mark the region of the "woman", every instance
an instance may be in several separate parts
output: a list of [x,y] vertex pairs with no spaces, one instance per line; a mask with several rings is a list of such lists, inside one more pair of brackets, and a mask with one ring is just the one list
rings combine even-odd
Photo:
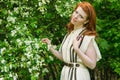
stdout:
[[65,65],[62,70],[61,75],[61,80],[90,80],[90,76],[89,73],[88,68],[93,69],[95,68],[96,64],[97,61],[101,59],[101,55],[98,47],[95,41],[95,37],[97,33],[96,32],[96,15],[94,9],[90,3],[86,2],[80,2],[76,7],[71,17],[70,23],[67,25],[68,33],[63,40],[63,41],[59,50],[60,51],[56,51],[51,45],[51,41],[47,38],[42,39],[42,42],[47,43],[49,49],[53,54],[54,55],[65,63]]

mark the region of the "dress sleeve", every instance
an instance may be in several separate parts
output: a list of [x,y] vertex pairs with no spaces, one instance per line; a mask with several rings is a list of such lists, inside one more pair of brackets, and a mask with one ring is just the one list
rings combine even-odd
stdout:
[[97,61],[99,61],[102,57],[100,51],[96,42],[95,39],[92,39],[92,42],[96,51],[97,57]]
[[94,47],[97,55],[97,61],[98,61],[102,58],[101,55],[100,51],[97,44],[95,40],[95,36],[85,36],[80,48],[84,53],[87,51],[88,46],[91,40],[92,42]]

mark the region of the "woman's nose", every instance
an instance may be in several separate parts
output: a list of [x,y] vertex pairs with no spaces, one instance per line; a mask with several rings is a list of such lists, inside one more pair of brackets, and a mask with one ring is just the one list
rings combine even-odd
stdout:
[[77,18],[78,16],[79,15],[75,14],[74,18]]

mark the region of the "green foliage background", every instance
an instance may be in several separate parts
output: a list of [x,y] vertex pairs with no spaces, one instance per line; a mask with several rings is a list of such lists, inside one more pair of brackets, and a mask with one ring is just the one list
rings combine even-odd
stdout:
[[[56,45],[57,49],[58,49],[61,42],[63,38],[67,31],[65,27],[66,25],[69,21],[70,16],[75,5],[75,4],[79,2],[79,0],[30,0],[1,0],[0,3],[0,76],[1,78],[5,78],[5,80],[11,80],[16,79],[21,80],[37,80],[42,77],[46,78],[46,79],[47,80],[52,80],[54,79],[59,80],[59,77],[62,66],[62,63],[52,55],[50,53],[47,49],[47,47],[45,44],[41,43],[41,39],[44,37],[48,37],[52,40],[52,44]],[[120,49],[119,51],[120,45],[120,15],[119,17],[120,11],[120,4],[119,0],[86,0],[89,1],[94,6],[97,14],[97,31],[99,35],[98,39],[97,37],[97,42],[101,51],[102,56],[102,60],[97,64],[98,68],[102,70],[103,68],[108,69],[108,68],[112,70],[118,75],[120,76]],[[49,76],[47,79],[45,76]]]

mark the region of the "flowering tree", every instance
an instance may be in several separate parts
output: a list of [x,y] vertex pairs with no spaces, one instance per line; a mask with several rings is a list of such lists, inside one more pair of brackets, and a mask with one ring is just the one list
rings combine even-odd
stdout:
[[[55,45],[59,45],[55,47],[58,49],[61,42],[66,32],[66,28],[65,27],[68,22],[69,22],[69,18],[71,14],[75,4],[81,0],[1,0],[0,3],[0,78],[4,78],[6,80],[15,80],[19,79],[26,80],[37,80],[42,77],[46,80],[59,80],[59,76],[61,68],[61,64],[58,64],[59,60],[52,56],[48,50],[47,51],[47,46],[41,42],[41,38],[46,37],[50,38],[52,40],[52,44]],[[118,32],[116,31],[120,29],[119,27],[120,25],[119,13],[120,15],[120,11],[119,6],[120,8],[119,1],[117,0],[86,0],[92,3],[95,7],[97,14],[97,30],[99,34],[97,41],[99,45],[103,57],[102,59],[98,65],[101,69],[105,68],[106,69],[110,68],[111,69],[119,75],[120,75],[120,66],[119,49],[120,45],[119,44],[120,34],[119,30]]]
[[[46,37],[48,37],[54,40],[58,41],[56,42],[53,41],[54,46],[55,45],[60,43],[62,38],[61,38],[64,34],[65,30],[63,33],[64,28],[59,32],[56,31],[59,30],[59,24],[63,23],[62,24],[64,27],[66,23],[65,22],[53,21],[58,18],[62,20],[63,17],[67,18],[70,15],[66,15],[70,13],[70,12],[69,10],[70,10],[73,5],[69,5],[69,3],[72,4],[70,3],[74,4],[75,2],[74,0],[68,1],[62,1],[64,2],[57,0],[59,1],[41,0],[26,0],[18,1],[20,0],[14,1],[5,1],[1,0],[0,3],[1,6],[0,9],[0,34],[1,39],[0,40],[0,78],[2,78],[10,80],[22,79],[27,80],[29,79],[34,80],[39,79],[40,75],[41,76],[47,75],[46,74],[51,71],[48,68],[49,65],[48,64],[53,62],[54,59],[53,58],[49,53],[47,50],[47,46],[45,44],[41,43],[41,38]],[[65,4],[65,8],[66,8],[70,9],[67,11],[63,13],[62,14],[63,10],[60,5],[60,4],[63,3]],[[55,38],[53,39],[54,34],[55,35],[60,35]],[[68,11],[69,11],[69,13],[67,13]]]

